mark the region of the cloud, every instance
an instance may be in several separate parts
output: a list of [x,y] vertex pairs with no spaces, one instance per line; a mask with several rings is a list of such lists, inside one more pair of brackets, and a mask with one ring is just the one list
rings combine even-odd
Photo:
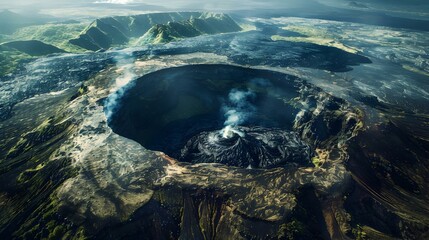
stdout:
[[367,8],[359,8],[360,10],[367,11],[372,11],[383,12],[389,15],[410,18],[416,18],[429,19],[429,1],[425,0],[361,0],[317,0],[327,6],[338,8],[344,8],[349,9],[358,6],[364,6]]
[[170,8],[171,9],[179,9],[184,8],[193,9],[216,10],[227,10],[250,9],[272,9],[286,7],[291,7],[297,5],[308,5],[314,3],[314,0],[308,0],[304,1],[300,0],[270,0],[266,1],[252,0],[207,0],[203,1],[199,0],[125,0],[64,0],[60,1],[50,0],[15,0],[13,1],[0,1],[0,8],[28,7],[31,6],[42,8],[48,8],[54,6],[75,6],[92,4],[97,3],[119,4],[123,5],[132,4],[147,4]]
[[[327,6],[338,8],[350,8],[350,2],[354,2],[359,5],[361,4],[367,6],[373,10],[384,11],[418,12],[429,13],[429,1],[425,0],[332,0],[268,0],[264,1],[256,0],[207,0],[203,1],[199,0],[111,0],[64,0],[60,1],[54,0],[26,0],[0,1],[0,9],[10,9],[27,8],[33,11],[36,9],[50,9],[63,7],[76,8],[84,6],[88,7],[96,3],[100,4],[102,3],[116,5],[116,7],[122,7],[134,10],[131,6],[140,4],[147,5],[152,5],[160,7],[160,10],[166,8],[172,11],[177,10],[193,10],[216,11],[241,10],[255,10],[284,9],[297,8],[313,10],[320,10]],[[105,9],[109,6],[103,6]]]
[[95,1],[95,3],[101,3],[116,4],[126,4],[135,3],[135,1],[133,0],[103,0],[101,1]]

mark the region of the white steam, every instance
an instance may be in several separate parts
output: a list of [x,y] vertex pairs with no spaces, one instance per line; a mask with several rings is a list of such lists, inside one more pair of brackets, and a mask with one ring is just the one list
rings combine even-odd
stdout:
[[267,88],[267,87],[271,87],[273,86],[270,80],[269,80],[262,78],[254,78],[250,80],[251,83],[258,87]]
[[106,100],[104,105],[104,109],[106,117],[110,121],[112,115],[117,109],[119,105],[120,100],[128,88],[129,89],[133,85],[129,83],[137,77],[134,71],[134,57],[130,54],[123,53],[115,58],[116,62],[116,66],[120,74],[115,81],[115,85],[110,91],[111,93]]
[[252,115],[256,108],[248,101],[255,97],[255,94],[249,90],[245,91],[241,91],[233,88],[229,94],[229,104],[223,107],[224,114],[226,118],[224,124],[225,126],[220,132],[223,138],[230,138],[236,134],[242,137],[245,135],[234,127],[244,123]]

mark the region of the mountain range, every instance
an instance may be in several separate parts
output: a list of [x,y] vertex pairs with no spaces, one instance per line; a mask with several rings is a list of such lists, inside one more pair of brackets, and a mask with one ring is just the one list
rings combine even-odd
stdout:
[[137,39],[137,44],[169,42],[180,38],[193,37],[204,34],[214,34],[240,31],[241,29],[235,21],[229,16],[225,14],[206,13],[196,12],[171,12],[169,13],[158,13],[127,16],[109,17],[97,19],[90,24],[78,37],[69,41],[70,43],[91,51],[95,51],[112,47],[119,47],[128,45],[133,39]]

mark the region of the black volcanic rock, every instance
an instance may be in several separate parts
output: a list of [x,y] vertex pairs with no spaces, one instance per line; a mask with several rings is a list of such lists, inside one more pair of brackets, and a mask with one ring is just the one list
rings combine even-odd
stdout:
[[191,138],[181,152],[180,160],[193,163],[219,163],[231,166],[259,168],[269,168],[282,166],[289,163],[295,163],[301,166],[305,166],[309,165],[312,154],[310,147],[302,141],[296,133],[274,128],[274,129],[259,127],[240,127],[242,126],[219,131],[209,132],[203,132]]

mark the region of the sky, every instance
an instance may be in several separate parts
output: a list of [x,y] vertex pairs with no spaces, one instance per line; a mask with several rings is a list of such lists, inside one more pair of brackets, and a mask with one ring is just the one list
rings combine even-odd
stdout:
[[[307,2],[311,2],[311,0],[267,0],[263,1],[259,0],[193,0],[60,0],[12,0],[0,0],[0,5],[5,6],[18,6],[40,4],[54,4],[59,5],[81,3],[90,3],[97,2],[118,4],[141,3],[151,4],[158,5],[170,5],[181,6],[189,4],[189,3],[200,4],[208,3],[213,4],[215,3],[226,4],[230,2],[233,4],[242,6],[249,5],[254,5],[257,3],[263,4],[263,2],[270,5],[277,6],[286,6],[292,2],[299,2],[303,3]],[[428,5],[428,0],[315,0],[322,3],[345,4],[352,2],[360,2],[369,4],[406,5],[404,6],[419,5],[424,4]]]
[[59,6],[83,4],[94,3],[128,4],[139,3],[176,8],[174,7],[201,6],[207,6],[205,5],[215,6],[218,8],[245,8],[250,7],[254,8],[263,7],[276,7],[280,6],[284,7],[293,4],[307,2],[311,2],[314,0],[267,0],[263,1],[257,0],[248,0],[244,1],[240,0],[60,0],[62,1],[54,0],[12,0],[14,1],[6,0],[0,0],[0,7],[5,8],[9,7],[12,8],[32,5],[33,6]]
[[34,9],[56,8],[60,7],[85,5],[96,3],[127,4],[143,3],[146,4],[160,6],[172,9],[179,8],[185,8],[209,10],[230,10],[247,9],[269,9],[290,8],[298,6],[317,6],[316,2],[329,6],[349,8],[351,2],[367,5],[369,10],[383,10],[420,12],[429,13],[429,0],[262,0],[186,0],[0,0],[0,9],[10,9],[29,8]]
[[[247,0],[246,1],[240,0],[60,0],[0,0],[0,9],[7,9],[12,10],[29,9],[32,11],[36,11],[36,9],[57,9],[67,7],[97,7],[96,3],[108,3],[117,5],[117,8],[122,6],[124,7],[129,6],[126,4],[145,4],[153,6],[159,6],[161,11],[164,8],[174,10],[178,9],[181,10],[189,9],[194,10],[219,11],[226,10],[238,10],[261,9],[269,9],[288,8],[298,6],[311,6],[316,0]],[[153,7],[149,9],[153,11]]]

